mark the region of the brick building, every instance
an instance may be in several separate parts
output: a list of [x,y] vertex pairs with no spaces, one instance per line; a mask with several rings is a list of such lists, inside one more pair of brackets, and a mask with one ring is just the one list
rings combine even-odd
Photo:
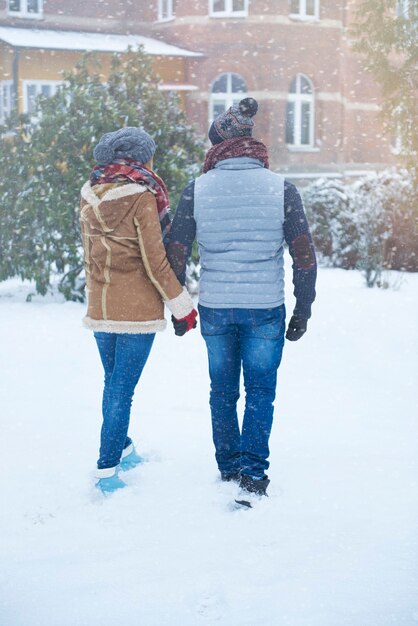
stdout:
[[255,134],[268,144],[273,167],[287,172],[290,177],[328,175],[355,175],[370,169],[378,169],[397,160],[389,138],[384,135],[379,115],[379,89],[365,70],[363,60],[353,52],[349,32],[359,1],[354,0],[178,0],[157,0],[146,3],[141,16],[145,28],[155,37],[204,53],[204,57],[190,63],[188,81],[198,87],[187,97],[187,112],[189,117],[203,132],[215,114],[247,93],[255,97],[260,105]]
[[[109,0],[85,3],[79,0],[4,0],[0,4],[0,43],[14,29],[46,29],[51,32],[82,31],[92,39],[103,37],[103,42],[112,38],[101,33],[113,33],[115,37],[144,36],[149,41],[173,45],[154,65],[164,78],[162,88],[179,90],[182,94],[188,118],[204,134],[212,117],[246,94],[254,96],[260,103],[255,135],[268,144],[272,167],[287,173],[288,177],[308,178],[320,175],[349,176],[394,163],[396,158],[388,137],[384,135],[379,117],[379,90],[363,67],[363,62],[352,50],[349,32],[359,0]],[[40,56],[28,63],[27,72],[35,72]],[[26,98],[21,88],[20,96],[23,108]],[[399,0],[399,5],[408,0]]]

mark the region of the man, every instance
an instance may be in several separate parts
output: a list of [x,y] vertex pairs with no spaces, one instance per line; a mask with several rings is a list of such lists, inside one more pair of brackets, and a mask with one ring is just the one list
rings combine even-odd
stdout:
[[[196,235],[199,246],[201,268],[199,303],[201,331],[207,346],[211,384],[210,403],[216,458],[222,481],[237,481],[244,491],[264,495],[270,481],[267,476],[269,449],[268,445],[272,424],[277,375],[283,350],[285,330],[283,243],[288,243],[293,262],[293,279],[296,304],[285,335],[289,341],[298,341],[306,331],[312,303],[315,298],[316,262],[311,236],[300,196],[295,187],[281,176],[269,171],[267,150],[264,144],[252,138],[253,118],[259,107],[253,98],[246,98],[215,119],[209,130],[209,138],[213,145],[206,156],[202,175],[188,185],[182,194],[172,226],[167,247],[167,256],[180,281],[184,284],[186,264]],[[242,429],[240,433],[237,415],[241,363],[243,371],[246,400]],[[173,320],[176,334],[183,334],[182,324]]]

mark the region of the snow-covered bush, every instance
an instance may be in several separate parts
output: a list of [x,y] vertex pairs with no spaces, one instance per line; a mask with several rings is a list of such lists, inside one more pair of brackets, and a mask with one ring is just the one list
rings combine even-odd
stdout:
[[[25,228],[25,224],[30,220],[23,205],[19,221],[16,217],[16,203],[21,194],[28,176],[27,157],[28,145],[21,134],[17,136],[5,133],[0,144],[0,160],[1,164],[0,185],[0,282],[16,275],[16,250],[13,245],[16,239],[21,237]],[[32,259],[28,262],[33,262],[33,252],[34,246],[33,237],[28,240],[22,240],[22,246],[18,255],[28,254]]]
[[358,238],[356,222],[347,187],[339,180],[330,180],[319,178],[304,190],[304,199],[306,210],[317,252],[319,257],[324,263],[335,267],[350,268],[357,267],[358,257],[355,244]]
[[381,281],[381,274],[384,269],[418,271],[418,234],[417,229],[418,209],[416,197],[416,184],[413,175],[405,170],[389,169],[379,173],[373,173],[352,183],[319,179],[307,187],[304,192],[305,204],[319,258],[328,265],[350,269],[355,267],[363,271],[368,286],[379,285]]
[[186,270],[186,285],[188,290],[191,295],[197,295],[199,291],[200,268],[200,264],[192,259],[191,259],[187,265]]
[[364,179],[354,182],[350,188],[350,202],[353,209],[353,215],[357,231],[357,238],[354,245],[357,255],[357,267],[363,272],[368,288],[380,283],[381,276],[385,263],[385,242],[390,238],[390,224],[385,209],[384,197],[374,175],[370,175]]
[[384,251],[385,267],[392,269],[411,271],[418,271],[418,198],[417,181],[413,174],[405,170],[399,171],[393,169],[384,171],[375,176],[374,194],[378,201],[382,202],[389,227],[389,236],[384,243]]

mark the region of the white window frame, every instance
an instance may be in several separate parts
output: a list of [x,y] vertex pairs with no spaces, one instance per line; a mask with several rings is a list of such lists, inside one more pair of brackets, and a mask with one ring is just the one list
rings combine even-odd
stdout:
[[[6,119],[11,113],[13,107],[12,104],[12,100],[14,95],[13,90],[13,80],[2,80],[0,83],[0,123],[4,123]],[[7,91],[7,103],[5,106],[4,97],[4,92],[5,88]]]
[[390,139],[390,150],[392,154],[397,155],[401,155],[403,152],[403,146],[402,139],[400,135],[400,132],[399,128],[396,128],[394,133]]
[[28,12],[28,0],[20,0],[20,11],[15,11],[10,9],[10,4],[9,0],[7,0],[8,14],[9,16],[22,17],[29,19],[41,19],[43,16],[43,0],[38,0],[38,13]]
[[290,13],[290,18],[306,21],[319,21],[320,17],[320,0],[314,0],[315,4],[314,11],[314,15],[306,15],[306,0],[299,0],[299,13]]
[[[294,141],[292,144],[286,143],[287,147],[290,151],[313,151],[320,150],[314,145],[315,135],[315,106],[314,87],[312,81],[305,75],[300,73],[296,75],[296,92],[293,93],[289,91],[287,101],[294,103],[294,125],[293,129]],[[309,129],[309,144],[305,144],[301,143],[302,135],[302,106],[305,102],[310,104]],[[301,80],[302,78],[308,81],[311,88],[311,93],[302,93],[301,88]],[[287,134],[287,110],[286,108],[285,131]]]
[[[51,97],[55,94],[59,86],[63,84],[63,81],[55,80],[22,80],[23,104],[23,113],[29,113],[29,99],[27,91],[28,86],[32,86],[33,85],[37,87],[36,92],[37,90],[36,97],[39,97],[41,94],[41,89],[43,85],[51,86],[52,90]],[[38,119],[35,115],[31,117],[35,122],[37,118]]]
[[248,8],[249,0],[244,0],[244,10],[238,11],[233,11],[233,0],[224,0],[225,4],[225,10],[221,11],[214,10],[214,4],[215,0],[209,0],[209,17],[216,17],[214,18],[223,17],[248,17]]
[[410,0],[397,0],[396,5],[396,16],[399,18],[407,19],[409,18],[410,8]]
[[[232,92],[232,79],[233,75],[239,76],[244,82],[246,84],[245,80],[241,75],[236,72],[222,72],[221,74],[217,75],[212,82],[210,91],[209,114],[209,127],[214,119],[214,105],[216,100],[225,104],[225,111],[229,109],[235,102],[240,101],[248,96],[248,92]],[[227,92],[212,92],[213,86],[218,79],[226,74],[227,78]]]
[[399,155],[403,154],[404,150],[400,129],[401,129],[400,124],[399,116],[401,112],[401,108],[397,106],[393,112],[394,126],[391,134],[390,141],[390,149],[391,153],[395,155]]
[[[175,0],[158,0],[158,21],[164,21],[162,22],[169,21],[175,19],[175,13],[174,8]],[[167,16],[163,17],[163,10],[166,6],[167,12]]]

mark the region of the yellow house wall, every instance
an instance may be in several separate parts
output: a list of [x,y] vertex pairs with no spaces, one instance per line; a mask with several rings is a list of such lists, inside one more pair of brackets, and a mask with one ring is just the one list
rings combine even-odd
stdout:
[[[18,73],[18,102],[19,112],[23,111],[23,80],[62,80],[62,71],[73,69],[82,56],[82,52],[24,49],[18,51],[19,56]],[[185,81],[185,60],[181,57],[153,57],[152,62],[153,69],[164,82],[181,83]],[[13,78],[13,60],[15,51],[12,47],[0,42],[0,80],[9,80]],[[105,82],[110,72],[112,53],[97,53],[101,65],[100,70]],[[181,93],[181,100],[184,101],[184,97]]]
[[0,80],[13,80],[13,64],[14,52],[13,48],[9,46],[3,42],[0,42]]
[[[184,58],[178,57],[152,57],[156,59],[152,66],[154,70],[164,82],[173,83],[186,83],[186,71]],[[184,90],[176,93],[180,99],[180,105],[183,110],[185,110],[186,103]]]

